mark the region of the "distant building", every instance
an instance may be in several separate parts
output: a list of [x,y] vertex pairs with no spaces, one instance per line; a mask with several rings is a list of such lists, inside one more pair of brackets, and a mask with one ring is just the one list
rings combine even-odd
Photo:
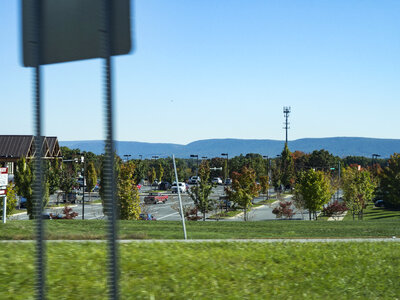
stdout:
[[[24,158],[28,160],[33,158],[35,153],[34,135],[0,135],[0,166],[4,167],[8,167],[9,174],[14,174],[16,164],[19,159]],[[60,148],[57,137],[44,137],[42,148],[43,157],[46,159],[53,159],[61,156]]]

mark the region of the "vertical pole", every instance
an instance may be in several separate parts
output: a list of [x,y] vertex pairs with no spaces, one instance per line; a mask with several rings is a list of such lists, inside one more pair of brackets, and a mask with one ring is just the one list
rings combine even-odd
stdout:
[[185,219],[182,202],[180,192],[179,186],[179,182],[177,172],[176,166],[175,159],[174,155],[172,156],[173,160],[174,171],[176,179],[177,189],[178,196],[180,207],[180,211],[181,215],[182,223],[184,234],[184,239],[187,240],[187,236],[185,224]]
[[36,0],[31,3],[35,6],[33,8],[32,25],[31,29],[33,34],[33,41],[31,45],[33,49],[32,53],[35,67],[34,70],[34,98],[33,102],[34,118],[34,144],[35,148],[34,157],[33,188],[33,213],[36,235],[36,247],[35,251],[36,261],[36,299],[45,299],[45,254],[44,231],[44,226],[42,218],[43,204],[43,180],[42,149],[44,140],[42,133],[41,82],[41,52],[42,38],[41,34],[42,6],[42,0]]
[[85,206],[85,167],[86,161],[83,155],[83,189],[82,206],[82,220],[84,220]]
[[104,85],[105,89],[105,136],[105,144],[104,179],[104,185],[105,209],[108,219],[107,225],[108,247],[108,279],[109,299],[119,299],[118,278],[118,263],[117,254],[118,252],[116,238],[117,240],[117,224],[116,219],[117,215],[116,206],[116,187],[115,164],[114,155],[115,151],[113,131],[113,108],[112,85],[112,42],[112,0],[103,0],[103,23],[104,27],[103,36],[103,51],[102,56],[104,57],[105,77]]
[[6,219],[7,203],[7,198],[5,195],[3,198],[3,222],[4,225],[6,223]]
[[198,178],[199,166],[199,158],[197,154],[197,170],[196,175]]
[[339,196],[340,184],[340,178],[341,174],[340,173],[341,169],[340,171],[341,165],[339,160],[338,162],[338,179],[339,177],[338,185],[337,196],[337,200],[339,200]]

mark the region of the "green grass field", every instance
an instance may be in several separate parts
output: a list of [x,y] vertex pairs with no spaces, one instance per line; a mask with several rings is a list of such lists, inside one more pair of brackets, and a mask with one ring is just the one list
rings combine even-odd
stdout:
[[[188,239],[240,239],[263,238],[303,238],[378,237],[390,237],[395,236],[400,237],[400,221],[392,219],[382,220],[329,222],[321,221],[284,221],[280,220],[253,222],[215,221],[211,222],[195,221],[187,222]],[[45,220],[47,239],[106,239],[106,222],[102,220]],[[119,221],[119,238],[124,239],[182,239],[183,235],[181,222],[175,221]],[[0,224],[0,240],[17,239],[34,239],[34,221],[10,221],[5,224]]]
[[[392,210],[384,208],[378,207],[376,207],[372,204],[368,204],[367,208],[364,211],[363,221],[364,220],[385,220],[389,219],[399,221],[400,219],[400,210]],[[344,220],[353,220],[353,217],[350,211],[349,211],[345,217]],[[355,220],[357,220],[357,216],[355,216]]]
[[[121,299],[319,299],[323,298],[338,299],[398,299],[400,295],[400,243],[372,243],[281,243],[269,244],[247,243],[147,243],[121,244],[119,248],[120,258],[120,281]],[[107,299],[105,243],[63,243],[48,243],[47,268],[47,285],[48,299]],[[33,261],[34,243],[17,244],[7,243],[1,244],[0,257],[0,299],[33,299],[34,287],[34,265]]]

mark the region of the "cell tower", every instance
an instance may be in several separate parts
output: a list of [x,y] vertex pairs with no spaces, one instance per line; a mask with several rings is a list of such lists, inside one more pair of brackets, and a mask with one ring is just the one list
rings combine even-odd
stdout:
[[288,122],[288,118],[291,111],[291,107],[290,106],[286,107],[287,106],[283,107],[283,111],[285,118],[285,122],[284,125],[286,126],[282,128],[286,130],[286,137],[285,142],[287,145],[288,141],[288,129],[290,129],[289,125],[290,123]]

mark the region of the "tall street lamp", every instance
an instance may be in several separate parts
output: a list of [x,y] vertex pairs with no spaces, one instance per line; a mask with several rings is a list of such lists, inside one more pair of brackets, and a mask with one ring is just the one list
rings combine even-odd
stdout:
[[196,158],[197,159],[197,163],[196,176],[198,176],[199,162],[199,157],[200,156],[196,155],[193,154],[189,156],[192,158]]
[[122,155],[125,157],[126,161],[127,163],[129,159],[130,156],[131,158],[131,155],[129,154],[124,154],[126,155]]
[[227,161],[225,162],[227,162],[227,166],[225,171],[226,175],[225,173],[225,178],[226,180],[229,176],[229,157],[228,153],[221,153],[221,156],[226,156]]

